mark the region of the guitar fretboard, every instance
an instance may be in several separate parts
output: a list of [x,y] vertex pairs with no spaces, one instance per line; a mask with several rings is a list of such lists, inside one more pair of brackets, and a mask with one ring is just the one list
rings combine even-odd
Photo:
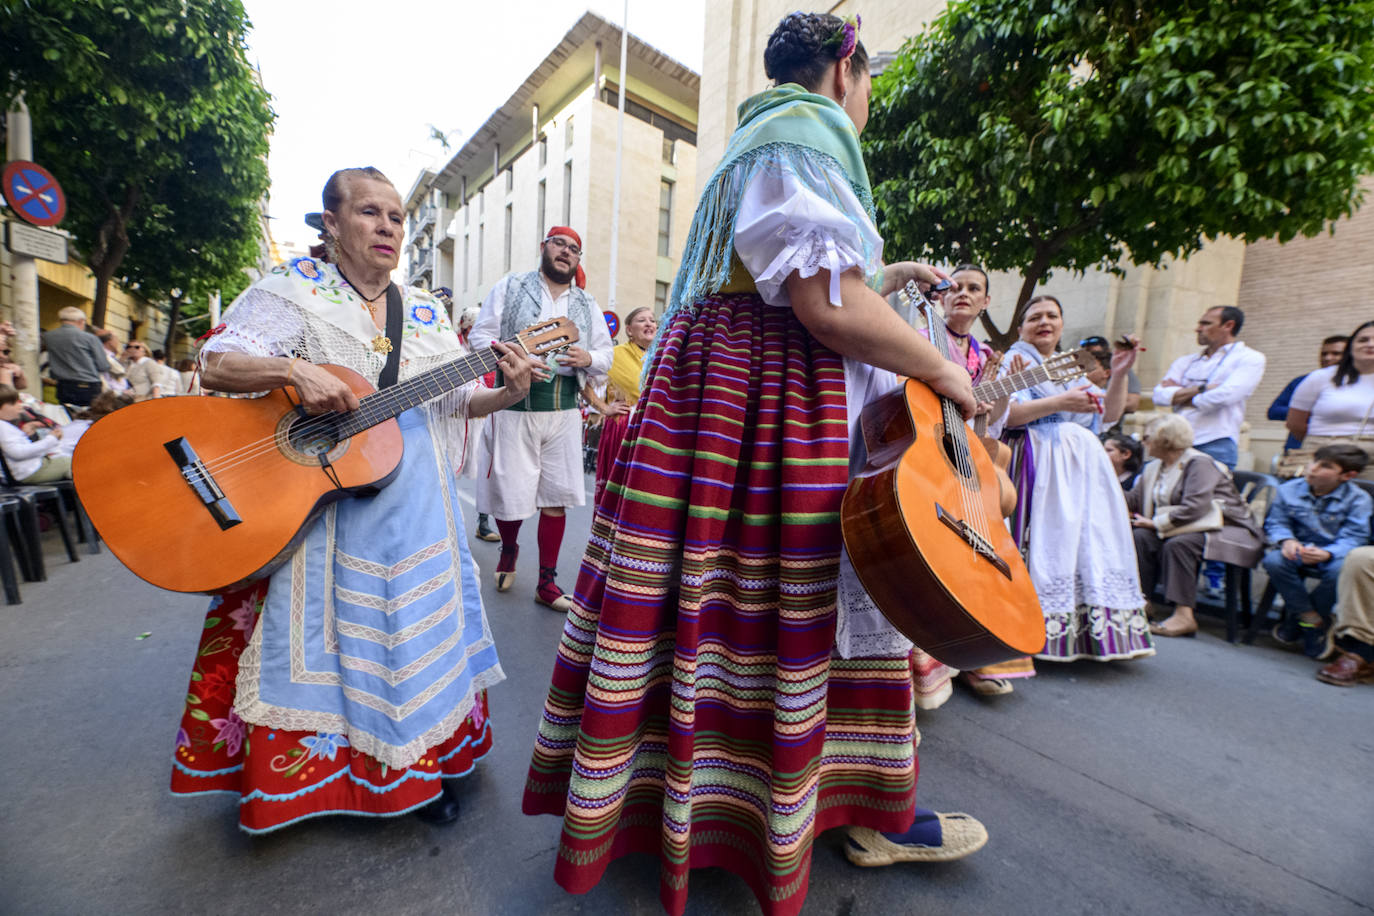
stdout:
[[1045,366],[1038,366],[1012,374],[996,380],[983,383],[974,388],[975,399],[982,402],[990,402],[1010,395],[1018,391],[1050,380],[1051,376]]
[[338,418],[337,434],[340,439],[349,437],[435,398],[495,369],[498,362],[498,355],[488,347],[483,350],[441,365],[383,390],[372,393],[360,399],[360,408],[345,414],[335,413],[331,415]]

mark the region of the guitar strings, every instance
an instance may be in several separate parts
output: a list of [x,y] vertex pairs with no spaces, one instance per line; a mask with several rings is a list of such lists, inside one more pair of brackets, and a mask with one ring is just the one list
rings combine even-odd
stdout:
[[[402,400],[418,393],[433,381],[448,382],[454,370],[462,371],[476,366],[479,370],[460,380],[460,384],[496,368],[500,359],[490,349],[461,357],[383,391],[366,395],[359,410],[346,413],[332,411],[309,419],[291,429],[291,438],[297,439],[328,431],[340,422],[353,423],[373,415],[367,411],[381,402],[373,399],[382,394],[390,401]],[[216,481],[232,477],[241,482],[244,476],[230,473],[245,463],[278,450],[276,433],[246,444],[223,454],[204,460],[185,475],[189,482],[209,483],[212,474]],[[432,393],[431,397],[436,397],[458,386],[450,385]],[[363,429],[389,418],[384,416],[366,424]],[[518,336],[513,341],[528,349]]]
[[[485,371],[492,371],[481,354],[470,354],[386,390],[365,396],[367,407],[348,413],[333,411],[310,418],[291,430],[291,438],[308,437],[328,430],[341,420],[346,422],[363,415],[363,411],[376,405],[378,401],[371,401],[376,395],[385,394],[389,400],[403,400],[433,379],[462,363],[475,362]],[[202,476],[209,474],[222,474],[246,462],[277,450],[277,438],[275,434],[246,444],[229,452],[201,461]]]

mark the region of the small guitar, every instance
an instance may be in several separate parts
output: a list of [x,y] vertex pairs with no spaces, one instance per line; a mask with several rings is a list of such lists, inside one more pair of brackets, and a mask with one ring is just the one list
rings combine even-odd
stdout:
[[[287,560],[315,516],[331,503],[351,495],[373,495],[393,480],[402,458],[403,438],[395,417],[496,368],[498,355],[486,348],[377,391],[358,373],[335,364],[320,366],[349,385],[361,403],[355,411],[306,415],[291,385],[258,398],[177,397],[140,402],[100,419],[84,434],[73,455],[73,477],[84,508],[113,553],[138,576],[159,587],[182,592],[221,592],[266,576]],[[530,326],[510,340],[534,357],[559,352],[578,340],[578,329],[565,317]]]
[[[1086,350],[1076,349],[1051,356],[1041,365],[975,386],[974,395],[979,402],[992,402],[1015,392],[1047,381],[1066,382],[1076,378],[1091,370],[1097,361]],[[1004,516],[1008,516],[1014,511],[1017,500],[1016,490],[1007,474],[1012,454],[1010,447],[996,439],[986,435],[986,415],[979,415],[975,420],[974,432],[992,459],[996,468],[1000,490],[1000,508]]]
[[[919,380],[908,379],[903,386],[867,405],[860,418],[868,463],[849,483],[840,509],[843,541],[862,584],[890,623],[937,660],[956,668],[970,669],[1040,652],[1045,642],[1045,625],[1037,594],[1022,558],[999,513],[996,475],[987,451],[970,441],[968,428],[957,407]],[[906,290],[912,301],[923,304],[932,327],[931,342],[948,358],[952,357],[943,323],[913,283]]]

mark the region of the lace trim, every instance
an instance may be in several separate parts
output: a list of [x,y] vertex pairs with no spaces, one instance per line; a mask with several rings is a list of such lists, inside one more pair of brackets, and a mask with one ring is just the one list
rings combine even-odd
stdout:
[[1137,568],[1097,570],[1091,582],[1078,574],[1057,576],[1048,580],[1036,579],[1036,590],[1046,617],[1056,614],[1072,614],[1077,608],[1088,606],[1112,608],[1139,609],[1144,607],[1145,599],[1139,584]]
[[837,612],[835,649],[841,658],[886,657],[905,655],[911,651],[914,644],[892,625],[877,607],[863,586],[847,555],[842,555],[837,585]]

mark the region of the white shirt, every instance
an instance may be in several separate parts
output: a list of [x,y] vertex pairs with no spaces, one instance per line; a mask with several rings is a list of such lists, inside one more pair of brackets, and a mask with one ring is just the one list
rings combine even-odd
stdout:
[[[474,352],[490,347],[492,341],[500,339],[501,320],[511,280],[517,274],[509,274],[496,282],[485,298],[469,336],[469,344]],[[591,340],[579,340],[575,345],[587,350],[591,357],[591,364],[582,370],[589,381],[600,381],[607,376],[612,363],[614,347],[604,315],[591,295],[587,294],[592,316]],[[551,296],[546,282],[540,279],[541,302],[540,319],[567,317],[571,286],[562,292],[556,300]],[[576,375],[576,368],[569,366],[559,366],[557,370],[561,375]]]
[[1153,389],[1153,400],[1156,405],[1167,408],[1171,406],[1173,396],[1181,388],[1206,384],[1206,389],[1194,397],[1191,405],[1177,410],[1194,428],[1194,444],[1203,444],[1220,439],[1238,440],[1247,400],[1257,387],[1264,373],[1266,357],[1238,340],[1217,349],[1209,358],[1202,353],[1189,354],[1173,361],[1164,379],[1178,384],[1166,385],[1163,381]]
[[1299,384],[1290,401],[1290,410],[1301,410],[1309,413],[1307,434],[1311,436],[1334,437],[1354,437],[1363,434],[1374,437],[1374,425],[1365,425],[1374,404],[1374,374],[1362,375],[1353,383],[1337,387],[1332,384],[1338,366],[1331,366],[1313,371]]
[[38,471],[42,466],[44,456],[58,453],[61,446],[60,440],[46,434],[36,441],[32,441],[15,425],[6,421],[0,421],[0,447],[13,477],[20,482]]

